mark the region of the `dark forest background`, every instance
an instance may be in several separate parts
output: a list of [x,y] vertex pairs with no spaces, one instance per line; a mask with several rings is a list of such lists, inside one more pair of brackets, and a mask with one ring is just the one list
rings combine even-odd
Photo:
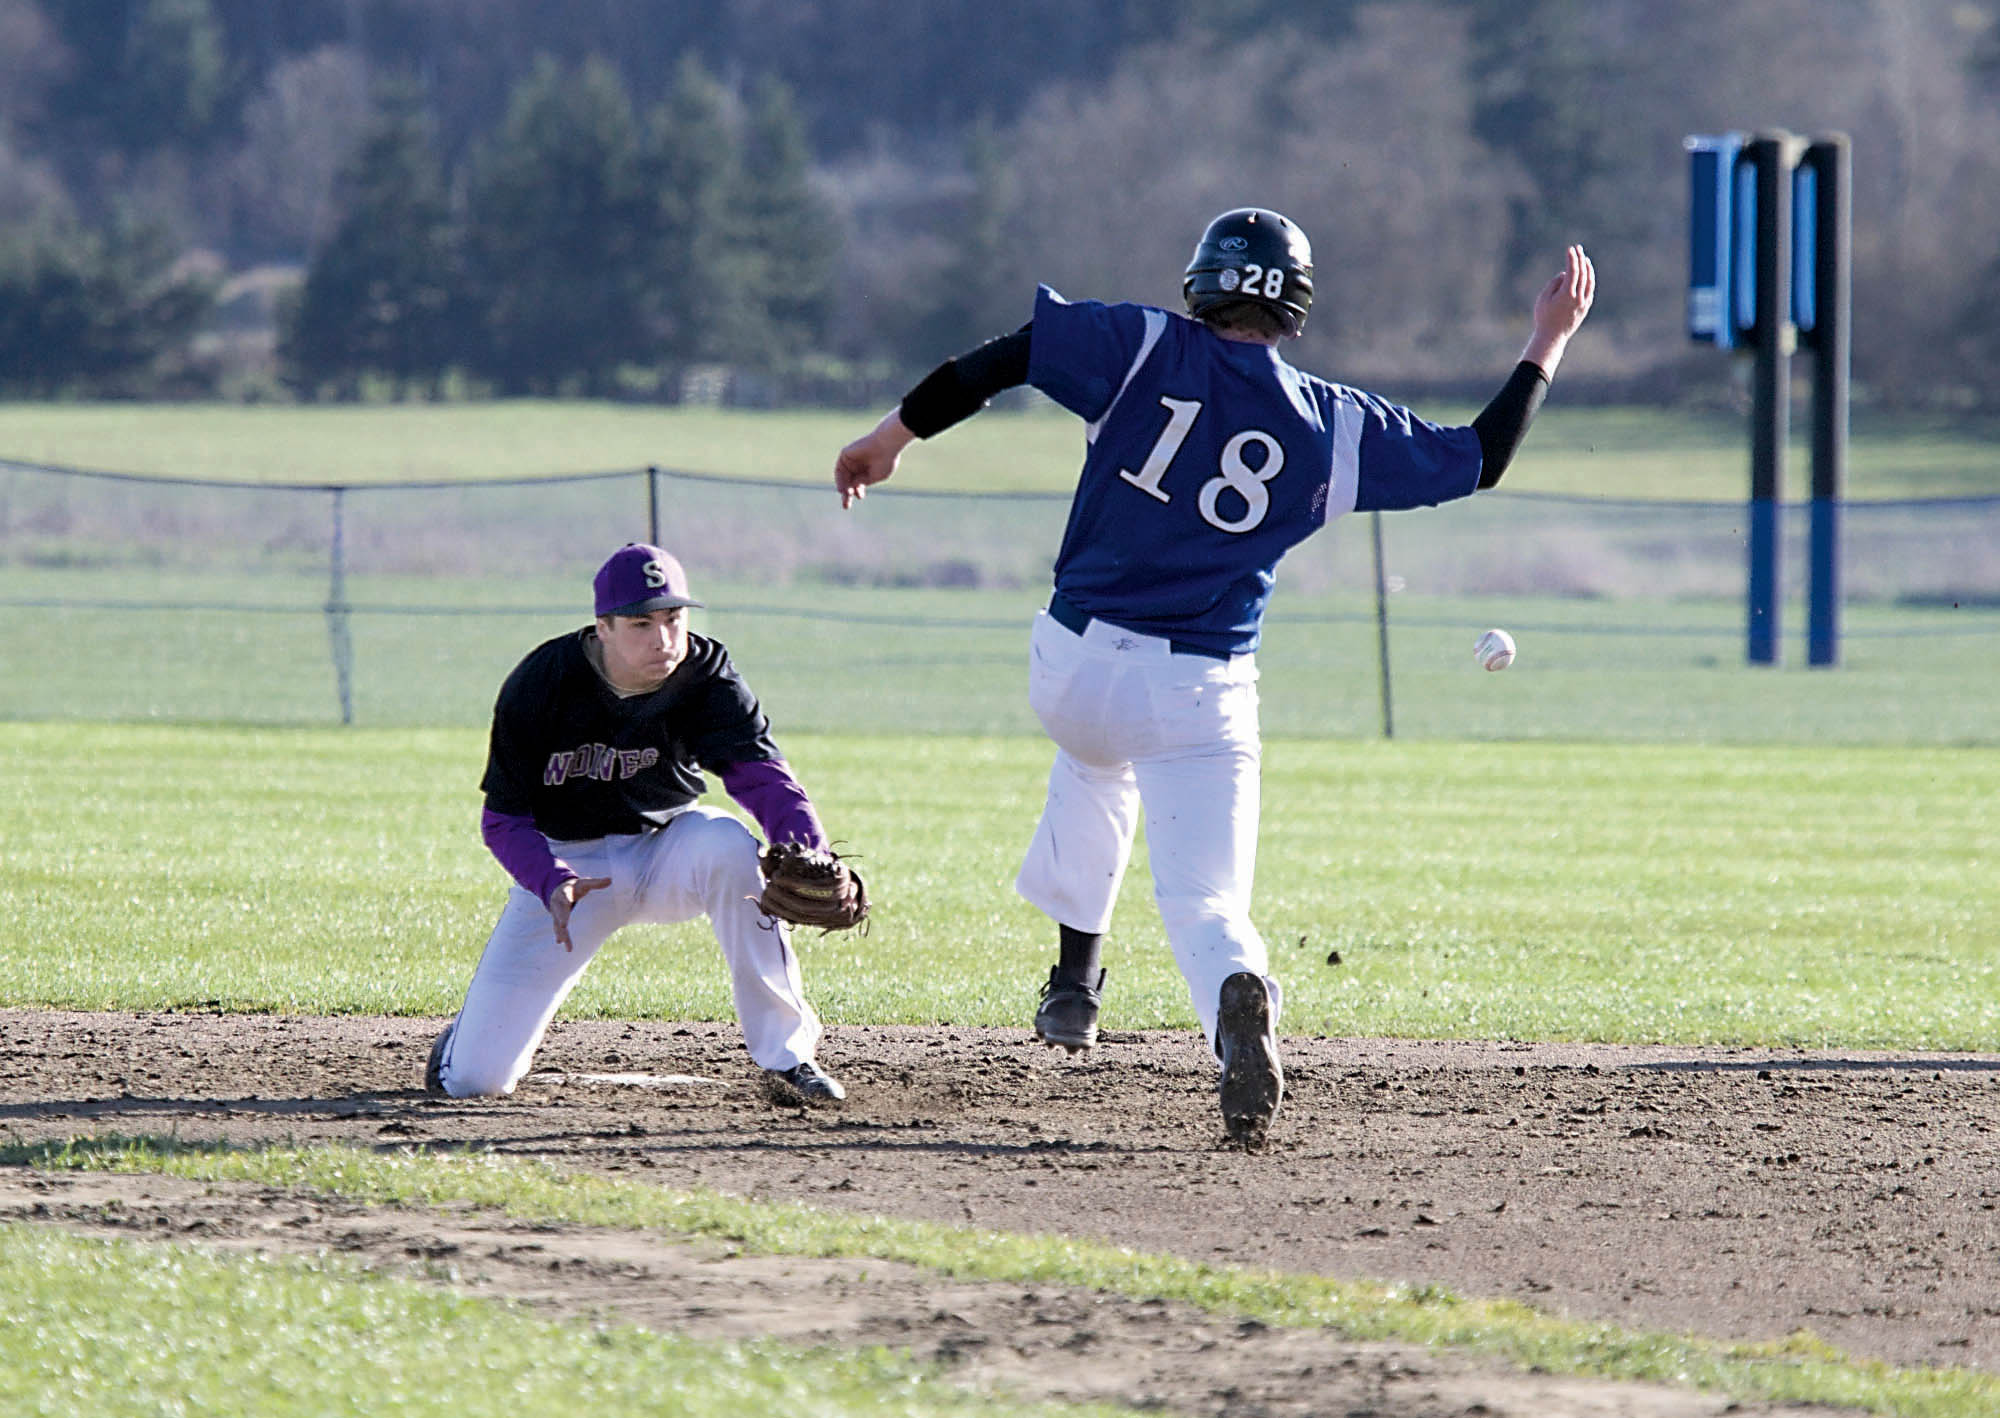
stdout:
[[1856,396],[1886,407],[2000,408],[2000,0],[1384,0],[520,0],[0,0],[0,391],[14,397],[374,398],[525,394],[769,402],[871,398],[951,352],[1020,323],[1039,279],[1073,295],[1177,305],[1180,271],[1208,215],[1251,202],[1288,211],[1315,240],[1319,294],[1298,362],[1340,379],[1485,386],[1520,345],[1532,292],[1578,239],[1598,261],[1602,294],[1574,369],[1608,397],[1671,400],[1717,384],[1717,356],[1685,341],[1686,133],[1779,127],[1854,140]]

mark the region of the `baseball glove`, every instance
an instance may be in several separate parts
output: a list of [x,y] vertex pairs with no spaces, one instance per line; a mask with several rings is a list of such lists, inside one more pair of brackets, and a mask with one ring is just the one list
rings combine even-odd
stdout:
[[765,886],[755,903],[768,916],[797,925],[816,927],[826,932],[864,926],[870,909],[864,882],[840,855],[829,850],[810,848],[795,842],[781,842],[766,847],[759,856]]

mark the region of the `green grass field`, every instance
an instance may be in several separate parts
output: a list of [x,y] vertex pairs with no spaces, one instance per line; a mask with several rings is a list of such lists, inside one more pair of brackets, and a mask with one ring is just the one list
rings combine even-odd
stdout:
[[[2000,755],[1983,750],[1336,743],[1269,743],[1256,915],[1287,991],[1286,1030],[1299,1033],[1952,1049],[1992,1048],[2000,1038],[2000,895],[1992,857],[2000,832]],[[0,936],[9,942],[7,1004],[443,1015],[455,1009],[506,884],[476,836],[482,739],[472,731],[399,732],[2,725]],[[870,936],[800,937],[813,998],[834,1021],[1023,1025],[1051,951],[1048,925],[1011,891],[1011,875],[1038,811],[1049,750],[1027,737],[880,739],[799,734],[786,747],[834,834],[864,856],[880,909]],[[731,1018],[720,956],[700,923],[678,929],[628,928],[600,958],[566,1009],[600,1017]],[[1111,1027],[1191,1026],[1193,1017],[1152,908],[1141,852],[1108,940]]]
[[[654,466],[721,474],[826,483],[837,448],[867,430],[881,411],[754,411],[588,403],[524,401],[474,404],[313,407],[197,405],[0,405],[0,458],[124,472],[305,483],[541,475]],[[1512,488],[1606,496],[1731,500],[1747,495],[1748,439],[1741,416],[1708,412],[1565,407],[1559,383],[1506,484]],[[1033,409],[989,413],[906,455],[905,471],[913,485],[977,490],[1069,488],[1082,451],[1080,425],[1045,401]],[[1850,445],[1850,494],[1858,499],[2000,493],[2000,444],[1986,428],[1911,416],[1872,415],[1857,414]],[[1439,422],[1465,421],[1477,408],[1419,405],[1418,412]],[[1806,454],[1802,422],[1794,455],[1802,489]]]
[[[1709,599],[1668,605],[1552,597],[1399,595],[1391,600],[1391,721],[1399,739],[1892,746],[2000,745],[2000,608],[1871,604],[1848,607],[1841,668],[1805,669],[1803,636],[1793,628],[1782,669],[1743,664],[1743,606]],[[91,603],[103,578],[95,568],[0,568],[0,667],[0,719],[337,725],[343,712],[320,583],[217,572],[129,570],[115,579],[119,594],[161,601],[108,611]],[[802,733],[1038,735],[1025,695],[1026,629],[1044,597],[1040,588],[954,590],[810,585],[765,587],[717,582],[699,587],[713,608],[695,613],[694,628],[723,640],[783,735]],[[584,624],[573,584],[550,577],[513,577],[501,609],[476,613],[493,588],[482,581],[405,578],[357,580],[349,593],[363,609],[350,617],[352,722],[363,727],[484,726],[500,681],[533,644]],[[1266,623],[1260,689],[1267,737],[1373,739],[1385,731],[1373,601],[1337,594],[1284,594]],[[1480,672],[1469,649],[1485,625],[1510,626],[1522,651],[1506,674]]]
[[[1351,575],[1280,589],[1261,662],[1267,747],[1257,915],[1286,991],[1285,1033],[1951,1050],[2000,1047],[1996,606],[1898,603],[1901,568],[1849,610],[1843,668],[1804,671],[1794,619],[1783,670],[1744,668],[1741,598],[1672,592],[1458,595],[1426,586],[1399,523],[1390,545],[1412,588],[1392,598],[1395,742],[1384,742],[1372,606]],[[58,527],[0,570],[1,1005],[443,1015],[456,1007],[506,884],[476,836],[484,720],[500,678],[531,643],[578,623],[579,578],[519,558],[524,533],[572,531],[583,562],[642,506],[622,483],[586,519],[583,492],[353,498],[353,546],[400,527],[416,560],[491,537],[493,565],[372,574],[351,585],[356,723],[344,731],[327,641],[324,509],[259,491],[234,498],[134,501],[137,536]],[[1046,579],[990,577],[974,588],[845,583],[804,570],[768,583],[713,577],[700,627],[730,643],[833,832],[863,856],[880,912],[869,937],[799,938],[809,991],[831,1021],[1025,1025],[1052,950],[1048,924],[1010,891],[1049,760],[1023,702],[1024,631]],[[81,1242],[0,1229],[0,1403],[52,1414],[150,1414],[148,1390],[182,1394],[206,1412],[335,1412],[396,1393],[404,1413],[437,1413],[435,1372],[450,1369],[453,1414],[512,1413],[544,1394],[609,1415],[653,1410],[626,1374],[687,1373],[678,1412],[991,1413],[885,1358],[687,1346],[662,1336],[540,1323],[511,1310],[342,1270]],[[1990,1380],[1579,1326],[1438,1293],[1259,1274],[1052,1242],[662,1196],[651,1188],[441,1159],[146,1156],[70,1162],[237,1175],[383,1201],[496,1204],[579,1224],[643,1225],[800,1252],[899,1256],[948,1271],[1175,1295],[1226,1313],[1473,1347],[1558,1371],[1700,1380],[1745,1396],[1855,1402],[1876,1411],[1972,1418],[1993,1411]],[[440,407],[270,408],[0,405],[0,459],[278,484],[450,480],[659,466],[824,485],[833,452],[875,415],[507,403]],[[1736,417],[1563,408],[1559,389],[1506,486],[1605,497],[1741,500],[1748,442]],[[565,1007],[569,1017],[730,1018],[720,953],[699,924],[622,932]],[[993,413],[909,454],[903,484],[918,489],[1067,490],[1081,445],[1075,421],[1047,410]],[[2000,443],[1986,429],[1861,416],[1853,433],[1851,493],[1862,500],[2000,493]],[[1193,1018],[1152,909],[1141,847],[1107,945],[1109,1028],[1192,1027]],[[1880,555],[1978,583],[1990,551],[1977,524],[1947,557],[1924,525]],[[1572,582],[1608,557],[1605,527],[1577,524],[1534,551]],[[1523,657],[1505,676],[1477,672],[1469,645],[1488,624],[1514,629]],[[668,514],[696,545],[716,526],[684,487]],[[977,508],[960,537],[1008,546],[1018,534]],[[1431,554],[1448,571],[1467,539]]]

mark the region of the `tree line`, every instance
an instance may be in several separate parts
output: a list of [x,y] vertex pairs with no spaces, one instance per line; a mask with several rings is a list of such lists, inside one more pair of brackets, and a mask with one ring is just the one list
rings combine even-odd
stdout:
[[650,113],[638,114],[613,67],[593,59],[572,70],[545,58],[517,88],[497,133],[473,152],[456,202],[418,92],[402,85],[389,90],[334,187],[339,220],[312,259],[297,302],[286,314],[281,352],[294,386],[310,396],[329,388],[352,395],[367,374],[436,394],[457,370],[506,395],[611,395],[623,370],[713,364],[771,370],[819,347],[827,319],[834,238],[826,209],[809,187],[805,132],[789,91],[775,79],[758,80],[741,111],[695,58],[687,57],[669,94]]
[[1885,404],[2000,402],[2000,0],[1602,0],[1027,0],[1009,8],[962,0],[567,0],[0,0],[0,389],[17,394],[210,392],[251,272],[288,269],[274,367],[294,395],[676,392],[695,367],[763,375],[767,388],[825,392],[842,371],[891,382],[1025,319],[1037,280],[1073,295],[1177,304],[1179,271],[1206,216],[1249,201],[1286,209],[1314,236],[1323,292],[1297,358],[1338,378],[1479,384],[1518,347],[1527,298],[1570,239],[1590,246],[1604,281],[1577,368],[1635,398],[1668,398],[1728,383],[1727,361],[1689,346],[1680,325],[1686,254],[1685,134],[1751,126],[1849,132],[1855,145],[1856,390]]

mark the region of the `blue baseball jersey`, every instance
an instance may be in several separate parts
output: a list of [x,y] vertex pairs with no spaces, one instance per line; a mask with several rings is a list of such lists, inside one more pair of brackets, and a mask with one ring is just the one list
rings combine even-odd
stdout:
[[1071,303],[1042,286],[1035,304],[1028,382],[1086,421],[1088,448],[1055,569],[1056,589],[1082,611],[1122,627],[1232,654],[1254,651],[1281,556],[1333,518],[1353,510],[1401,510],[1465,497],[1477,489],[1482,452],[1474,429],[1433,424],[1372,395],[1300,372],[1268,346],[1224,339],[1192,319],[1136,304]]

